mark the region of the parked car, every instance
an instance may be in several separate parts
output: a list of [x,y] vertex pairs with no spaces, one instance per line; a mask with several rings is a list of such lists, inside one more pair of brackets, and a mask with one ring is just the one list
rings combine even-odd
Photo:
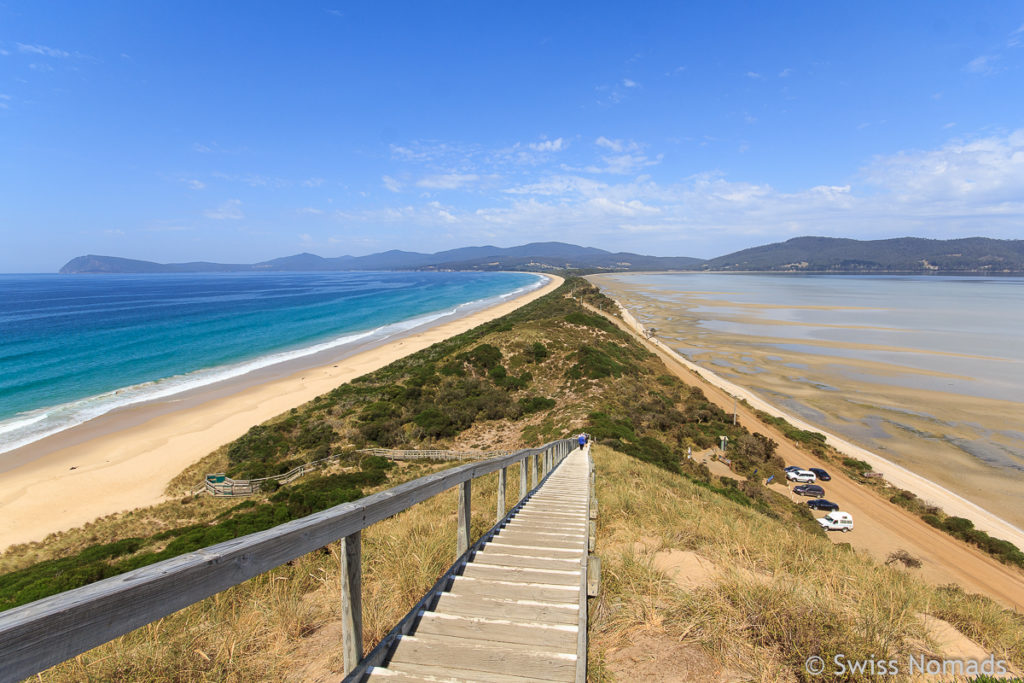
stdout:
[[839,505],[831,501],[822,498],[818,498],[807,501],[808,506],[813,509],[831,511],[839,510]]
[[798,470],[803,469],[803,468],[796,466],[788,466],[784,468],[784,471],[788,473],[789,472]]
[[818,480],[825,481],[830,481],[831,477],[827,471],[821,468],[808,468],[808,472],[809,471],[813,472],[816,476]]
[[833,511],[824,517],[817,520],[820,525],[826,530],[837,530],[847,532],[853,530],[853,521],[852,517],[849,513],[838,511]]
[[805,484],[794,487],[793,492],[799,495],[808,496],[814,498],[820,498],[824,496],[825,492],[822,487],[814,484]]
[[812,483],[816,481],[816,475],[812,472],[808,470],[797,469],[786,473],[787,480],[803,483]]

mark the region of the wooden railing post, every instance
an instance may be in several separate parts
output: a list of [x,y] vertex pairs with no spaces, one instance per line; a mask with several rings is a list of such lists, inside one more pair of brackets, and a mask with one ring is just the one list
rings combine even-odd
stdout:
[[470,479],[461,484],[459,488],[458,520],[457,541],[457,557],[461,557],[469,548],[470,540],[471,500],[471,490],[472,480]]
[[496,522],[500,522],[505,515],[506,507],[506,500],[507,466],[498,471],[497,513]]
[[537,487],[537,469],[538,465],[537,461],[540,455],[535,454],[530,456],[531,472],[531,489]]
[[342,538],[341,559],[341,596],[344,670],[347,674],[357,666],[363,655],[361,594],[361,530]]
[[525,456],[520,462],[520,495],[519,497],[520,501],[526,497],[528,489],[527,476],[527,459]]

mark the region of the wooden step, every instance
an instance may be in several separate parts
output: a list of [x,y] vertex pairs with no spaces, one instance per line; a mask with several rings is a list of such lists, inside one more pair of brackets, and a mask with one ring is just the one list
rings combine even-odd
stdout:
[[557,558],[516,554],[508,554],[500,553],[496,548],[490,551],[478,552],[474,557],[472,564],[512,566],[524,568],[568,570],[580,569],[581,564],[581,558]]
[[580,582],[580,569],[566,571],[554,570],[528,569],[510,566],[485,565],[469,563],[463,571],[462,576],[495,580],[516,581],[546,585],[553,585],[578,586]]
[[579,603],[546,603],[534,600],[516,600],[498,599],[479,596],[468,596],[451,592],[442,594],[435,607],[436,612],[474,616],[492,616],[517,621],[533,621],[551,624],[579,625]]
[[[493,672],[483,673],[465,669],[453,669],[449,667],[440,665],[427,665],[404,663],[393,663],[392,670],[403,675],[416,676],[415,680],[434,681],[443,681],[447,683],[462,683],[486,681],[490,683],[545,683],[551,679],[519,677],[508,673],[504,674]],[[395,678],[395,682],[415,679]],[[387,678],[380,678],[382,682]]]
[[532,600],[555,603],[579,604],[579,588],[575,586],[530,583],[517,580],[513,581],[506,581],[468,577],[457,577],[450,588],[450,592],[461,595],[518,600]]
[[435,611],[422,613],[414,634],[418,637],[427,634],[463,639],[472,639],[488,641],[509,646],[522,645],[535,649],[556,652],[576,652],[578,625],[554,624],[545,624],[538,622],[519,622],[495,616],[481,617],[440,613]]
[[491,551],[511,555],[524,555],[531,556],[539,554],[543,554],[549,557],[563,559],[578,558],[582,555],[579,547],[565,548],[549,545],[536,547],[525,545],[519,546],[503,541],[499,541],[497,536],[483,547],[483,552]]
[[390,661],[399,664],[409,664],[425,666],[435,666],[440,662],[444,662],[444,667],[467,671],[480,672],[480,680],[491,680],[487,674],[503,674],[514,672],[522,677],[544,680],[554,680],[571,681],[575,679],[576,665],[576,656],[551,653],[532,652],[501,646],[485,641],[450,639],[435,636],[407,637],[401,638]]

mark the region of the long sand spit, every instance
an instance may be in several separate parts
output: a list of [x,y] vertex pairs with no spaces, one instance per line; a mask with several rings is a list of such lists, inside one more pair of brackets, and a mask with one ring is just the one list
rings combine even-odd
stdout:
[[556,289],[563,281],[557,276],[548,276],[549,283],[519,297],[430,327],[411,330],[408,334],[316,367],[298,369],[290,374],[256,384],[252,380],[212,386],[184,398],[178,397],[111,413],[72,430],[42,440],[8,455],[20,459],[20,465],[0,474],[0,550],[14,544],[41,540],[51,533],[73,528],[107,515],[164,501],[166,485],[178,474],[220,446],[242,436],[248,429],[368,372],[506,314]]
[[[776,417],[781,417],[799,429],[814,431],[824,434],[828,444],[844,455],[862,460],[870,465],[874,471],[882,473],[887,481],[894,485],[912,492],[922,499],[941,508],[948,514],[970,519],[977,527],[995,537],[1009,541],[1020,548],[1024,548],[1024,531],[1014,525],[941,486],[864,448],[858,446],[782,411],[760,398],[750,391],[723,378],[711,371],[688,360],[657,339],[652,337],[651,343],[711,384],[739,399],[745,400],[753,407]],[[644,328],[621,303],[617,302],[625,322],[640,334],[644,335]]]

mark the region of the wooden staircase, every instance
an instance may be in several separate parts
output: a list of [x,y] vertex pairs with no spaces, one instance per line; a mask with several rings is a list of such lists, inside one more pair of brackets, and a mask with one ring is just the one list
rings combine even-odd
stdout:
[[362,681],[471,681],[517,682],[530,681],[584,681],[586,672],[586,615],[588,550],[590,541],[591,473],[589,450],[576,449],[552,472],[534,494],[505,520],[499,531],[472,554],[430,608],[421,610],[410,633],[399,638],[381,666],[367,668]]

